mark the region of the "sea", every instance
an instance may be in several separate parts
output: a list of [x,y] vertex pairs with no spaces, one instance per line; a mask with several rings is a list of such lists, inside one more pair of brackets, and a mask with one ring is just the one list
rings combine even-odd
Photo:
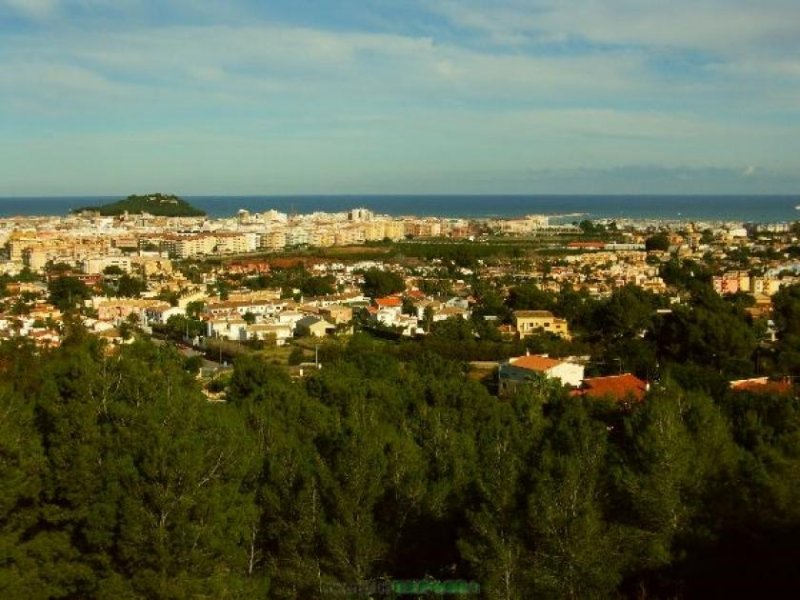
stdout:
[[[271,209],[290,214],[303,214],[315,212],[341,212],[354,208],[366,208],[376,213],[394,216],[434,216],[450,218],[511,218],[534,214],[550,216],[553,222],[569,222],[585,219],[643,220],[766,223],[785,223],[800,219],[800,196],[752,195],[684,195],[678,196],[648,195],[358,195],[310,196],[184,196],[186,200],[213,217],[233,216],[241,209],[261,213]],[[68,197],[0,197],[0,217],[66,215],[73,208],[101,204],[119,199],[118,196],[72,196]]]

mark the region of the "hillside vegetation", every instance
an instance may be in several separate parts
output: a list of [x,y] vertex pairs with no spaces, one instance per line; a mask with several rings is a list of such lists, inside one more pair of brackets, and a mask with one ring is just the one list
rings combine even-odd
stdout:
[[125,213],[134,214],[146,213],[157,216],[174,217],[182,217],[205,216],[205,212],[198,209],[179,197],[171,194],[154,193],[142,195],[131,195],[124,199],[96,207],[83,207],[75,210],[75,212],[90,211],[96,211],[105,216],[117,216]]
[[426,350],[407,357],[362,335],[320,348],[321,371],[293,382],[284,371],[247,355],[237,359],[222,403],[209,403],[178,352],[142,339],[110,355],[97,339],[71,324],[60,349],[41,351],[22,341],[0,344],[0,591],[5,598],[306,598],[357,597],[347,592],[380,580],[468,580],[480,586],[482,598],[669,598],[766,594],[797,588],[799,509],[800,406],[797,397],[724,392],[715,396],[665,380],[632,410],[570,396],[546,380],[502,401],[463,376],[462,364]]

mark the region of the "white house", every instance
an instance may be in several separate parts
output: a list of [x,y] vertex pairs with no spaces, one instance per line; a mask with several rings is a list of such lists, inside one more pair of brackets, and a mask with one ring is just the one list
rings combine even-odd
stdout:
[[289,325],[293,328],[296,326],[297,322],[301,320],[305,315],[299,312],[287,310],[277,313],[277,322],[281,324],[285,324]]
[[248,339],[265,340],[269,339],[274,335],[275,345],[280,346],[285,345],[287,339],[291,338],[293,334],[293,330],[291,326],[282,324],[272,323],[262,323],[247,326],[247,335]]
[[248,339],[247,331],[248,323],[242,319],[213,318],[206,321],[207,337],[215,337],[224,338],[233,341]]
[[172,316],[178,315],[185,316],[185,309],[177,306],[173,307],[166,304],[146,308],[145,313],[146,319],[148,324],[166,324],[169,318]]
[[539,377],[558,379],[562,384],[574,387],[580,387],[584,378],[584,366],[567,360],[553,359],[543,355],[528,355],[519,357],[511,358],[506,362],[501,364],[499,370],[499,382],[500,392],[505,392],[518,385],[535,380]]

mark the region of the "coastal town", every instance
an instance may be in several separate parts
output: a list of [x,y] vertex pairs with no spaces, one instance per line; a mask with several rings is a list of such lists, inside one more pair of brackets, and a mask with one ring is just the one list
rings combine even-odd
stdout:
[[0,0],[0,600],[362,599],[619,600],[800,597],[800,85],[800,1],[357,1]]
[[[545,214],[506,219],[471,219],[396,217],[376,214],[362,207],[343,212],[290,215],[272,210],[257,214],[240,209],[233,217],[212,219],[206,216],[158,216],[145,213],[102,216],[98,211],[82,210],[66,216],[5,218],[0,221],[2,292],[0,338],[26,338],[42,348],[59,346],[67,319],[78,320],[86,329],[107,341],[109,349],[132,342],[139,334],[179,345],[188,357],[196,357],[199,375],[214,377],[240,352],[262,352],[302,374],[297,365],[321,367],[316,353],[320,340],[345,337],[361,330],[385,337],[421,339],[443,321],[482,322],[473,335],[506,341],[531,354],[525,339],[572,341],[571,324],[557,302],[520,299],[520,288],[555,298],[567,290],[596,299],[608,298],[617,290],[634,287],[660,299],[659,313],[668,313],[686,299],[664,272],[688,264],[704,269],[717,295],[744,297],[748,315],[763,324],[763,344],[776,341],[771,298],[783,287],[800,282],[800,250],[797,225],[720,222],[590,221],[552,223]],[[558,360],[545,354],[536,359],[513,357],[503,363],[490,362],[500,393],[526,377],[520,366],[528,362],[538,374],[549,373]],[[581,375],[590,355],[565,357],[574,370],[562,381],[579,391],[592,383]],[[636,377],[625,390],[639,393],[647,383]],[[561,345],[561,353],[576,349]]]

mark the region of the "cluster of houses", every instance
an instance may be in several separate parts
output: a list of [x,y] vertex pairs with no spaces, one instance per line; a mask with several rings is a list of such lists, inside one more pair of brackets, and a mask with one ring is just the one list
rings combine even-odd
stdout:
[[[607,400],[629,407],[644,401],[650,389],[650,383],[628,372],[607,376],[585,377],[585,363],[588,357],[569,357],[558,359],[543,355],[533,355],[527,354],[500,362],[497,371],[498,393],[501,397],[510,395],[522,387],[534,385],[543,380],[553,380],[569,388],[569,394],[574,397],[584,397],[596,400]],[[786,394],[794,392],[794,387],[790,379],[772,380],[767,377],[756,377],[747,379],[730,381],[729,386],[732,391],[759,394]]]
[[712,277],[712,286],[719,295],[742,293],[752,294],[757,300],[761,297],[770,297],[777,293],[784,286],[800,282],[800,277],[788,272],[794,273],[800,271],[800,264],[791,263],[783,266],[784,275],[780,277],[769,273],[762,276],[752,276],[749,271],[735,270],[727,271],[719,275]]
[[[645,241],[652,231],[632,226],[624,243],[574,241],[564,245],[567,252],[546,260],[525,261],[497,260],[481,263],[478,271],[462,268],[448,282],[448,292],[436,295],[421,292],[425,278],[436,280],[443,267],[442,259],[393,264],[376,261],[338,263],[320,258],[306,260],[305,266],[313,275],[329,277],[340,294],[304,298],[297,289],[286,299],[279,290],[240,291],[221,296],[211,290],[235,276],[249,277],[268,274],[271,267],[289,267],[276,258],[210,266],[190,279],[171,258],[191,255],[235,253],[298,244],[359,243],[375,239],[421,236],[471,237],[484,230],[467,221],[424,219],[382,219],[361,208],[343,214],[290,217],[273,212],[254,215],[244,212],[231,219],[97,218],[32,218],[0,221],[0,241],[6,245],[7,258],[0,260],[0,272],[16,276],[23,270],[44,274],[49,263],[67,263],[75,269],[71,274],[99,292],[110,272],[131,274],[146,282],[147,290],[137,298],[95,297],[88,301],[84,324],[93,332],[115,343],[126,342],[125,323],[148,331],[168,323],[171,317],[197,316],[203,324],[200,336],[235,341],[260,341],[281,346],[297,336],[321,337],[351,331],[357,316],[363,325],[389,329],[403,336],[427,335],[434,323],[451,318],[471,318],[476,302],[468,282],[471,275],[507,283],[497,291],[504,296],[515,282],[534,281],[545,290],[583,289],[596,296],[605,296],[618,287],[631,284],[656,293],[672,293],[660,276],[663,263],[676,257],[711,262],[718,271],[711,283],[719,294],[749,293],[756,301],[748,310],[754,317],[767,319],[769,337],[776,339],[771,320],[771,298],[782,286],[800,282],[800,265],[790,251],[798,245],[794,230],[787,228],[760,229],[754,234],[736,225],[717,227],[653,224],[667,232],[669,251],[646,251]],[[47,302],[48,287],[44,281],[8,282],[0,320],[0,338],[25,337],[44,347],[60,343],[61,312]],[[544,368],[552,359],[545,357],[519,357],[500,367],[500,389],[516,385],[534,372],[558,378],[578,393],[590,395],[606,390],[637,396],[645,383],[625,374],[609,378],[584,378],[580,361],[563,360]],[[547,310],[516,310],[499,331],[507,336],[523,338],[543,332],[570,340],[569,323]],[[360,292],[361,272],[374,268],[394,271],[406,280],[404,293],[371,299]],[[501,235],[527,234],[552,228],[545,217],[531,217],[487,223]],[[306,239],[273,240],[273,234],[286,225],[292,232],[317,232]],[[329,230],[333,237],[324,243],[313,237]],[[749,258],[743,263],[740,256],[746,250]],[[345,233],[355,239],[338,240]],[[270,239],[254,236],[260,231]]]
[[236,298],[209,303],[205,308],[203,316],[207,337],[222,338],[233,341],[257,340],[268,341],[280,346],[295,336],[323,337],[338,332],[352,332],[353,311],[370,300],[359,293],[344,294],[309,299],[303,302],[280,298],[280,292],[268,292],[240,295]]
[[[133,298],[96,296],[84,302],[87,314],[84,323],[90,331],[117,343],[126,342],[122,325],[127,324],[148,331],[167,324],[171,317],[195,316],[203,322],[203,336],[234,341],[258,340],[280,345],[297,336],[319,337],[352,331],[354,315],[362,313],[364,325],[388,328],[404,336],[411,337],[428,334],[433,323],[452,318],[470,319],[476,301],[466,286],[455,286],[459,292],[443,297],[430,296],[421,291],[407,278],[409,289],[402,293],[371,299],[358,290],[359,275],[356,267],[387,268],[377,262],[360,265],[312,265],[312,272],[319,274],[334,274],[338,288],[346,290],[336,295],[304,298],[294,293],[292,298],[282,297],[282,289],[231,292],[223,296],[208,293],[208,282],[193,284],[177,272],[161,278],[148,280],[149,291]],[[28,283],[11,283],[6,288],[11,297],[26,298],[25,310],[16,315],[0,314],[0,338],[22,336],[31,338],[44,345],[58,345],[61,312],[47,302],[47,284],[41,280]],[[546,311],[515,311],[512,325],[503,326],[503,332],[511,336],[525,337],[538,332],[547,332],[569,339],[567,322]],[[94,287],[104,276],[79,273],[71,275]],[[129,265],[122,265],[119,269],[125,271]]]
[[546,355],[527,355],[512,358],[499,364],[498,372],[498,388],[500,395],[509,395],[521,386],[529,385],[543,379],[552,379],[570,388],[571,395],[600,399],[606,398],[620,403],[633,403],[643,401],[649,389],[649,384],[630,373],[599,377],[585,377],[583,359],[575,357],[560,359],[551,358]]
[[394,329],[404,336],[411,336],[424,335],[429,332],[430,324],[450,318],[459,318],[470,319],[474,299],[455,296],[445,300],[435,300],[426,296],[418,290],[412,290],[405,295],[406,302],[404,307],[403,295],[394,295],[375,299],[374,303],[366,309],[369,320],[381,326]]
[[36,270],[50,261],[76,262],[80,261],[124,260],[131,251],[148,249],[166,257],[183,259],[224,254],[240,254],[261,251],[278,251],[288,247],[308,246],[321,247],[354,245],[387,239],[400,240],[406,236],[466,238],[482,230],[482,226],[464,219],[428,217],[423,218],[376,215],[364,208],[335,213],[286,214],[273,210],[257,213],[241,210],[234,216],[214,219],[207,217],[163,217],[146,214],[128,214],[104,217],[91,210],[64,216],[0,218],[0,243],[8,244],[10,260]]

